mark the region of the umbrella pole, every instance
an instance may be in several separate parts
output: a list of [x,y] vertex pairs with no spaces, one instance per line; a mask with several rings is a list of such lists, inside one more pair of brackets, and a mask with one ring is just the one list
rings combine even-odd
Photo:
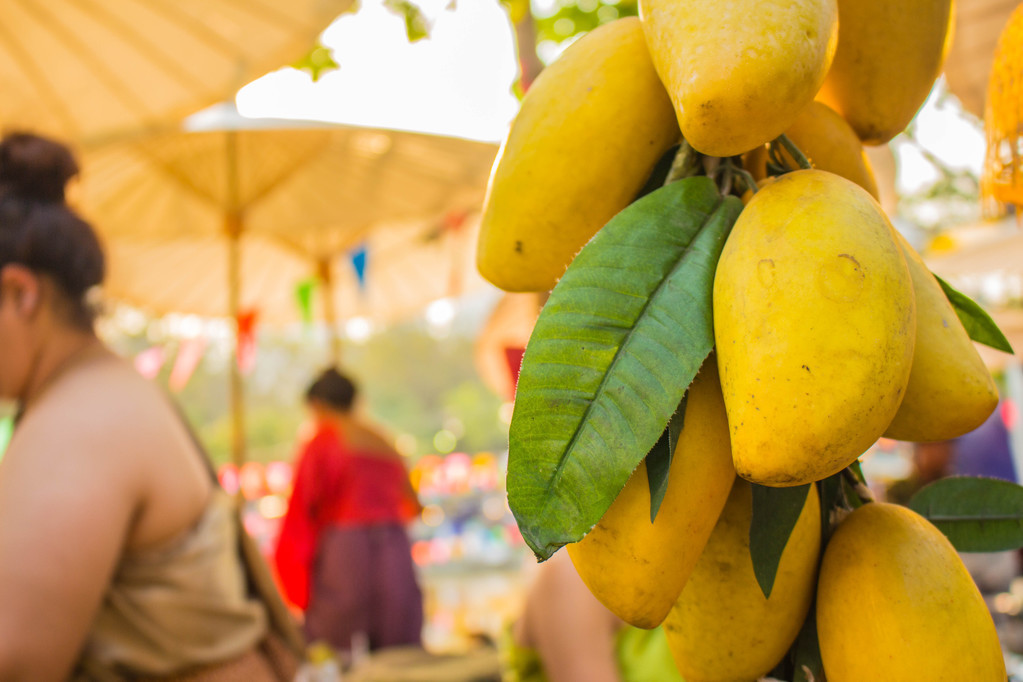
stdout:
[[228,294],[230,315],[235,325],[235,333],[231,351],[230,366],[230,403],[232,419],[232,461],[239,469],[246,461],[244,411],[243,400],[244,386],[239,363],[239,335],[238,320],[240,309],[240,229],[241,221],[237,215],[230,215],[226,221],[228,241]]
[[340,336],[337,329],[337,323],[331,264],[329,257],[318,261],[318,276],[324,288],[324,318],[328,333],[328,341],[330,349],[330,359],[333,366],[339,366],[341,350],[340,343]]
[[239,336],[240,290],[241,281],[240,242],[243,224],[239,202],[237,136],[235,131],[229,131],[226,139],[227,169],[227,192],[230,209],[225,216],[225,231],[228,241],[228,296],[229,314],[235,325],[235,331],[230,361],[230,397],[232,420],[232,461],[240,470],[246,459],[244,411],[243,399],[244,391],[243,379],[239,365]]

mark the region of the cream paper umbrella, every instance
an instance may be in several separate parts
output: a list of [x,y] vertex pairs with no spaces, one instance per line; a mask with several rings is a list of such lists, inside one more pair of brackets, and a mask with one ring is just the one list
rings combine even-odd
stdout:
[[349,0],[0,0],[0,127],[26,129],[80,143],[93,144],[143,129],[164,126],[233,95],[242,85],[307,54],[322,31],[353,3]]
[[[380,129],[247,119],[230,112],[211,129],[171,132],[86,151],[76,198],[83,214],[94,223],[110,255],[107,295],[158,312],[189,312],[237,317],[243,308],[266,310],[270,319],[287,317],[290,298],[299,279],[318,275],[326,295],[325,316],[333,329],[339,313],[351,315],[366,283],[389,280],[419,295],[434,295],[410,263],[422,252],[470,241],[471,217],[481,204],[497,145],[456,138]],[[244,460],[240,372],[233,362],[232,385],[236,462]],[[370,281],[343,280],[345,258],[354,249],[366,249]],[[445,283],[451,274],[439,261],[426,271]],[[392,291],[369,305],[382,311],[400,296]],[[386,248],[380,244],[392,230],[395,236]],[[390,276],[377,272],[390,259]]]
[[[333,256],[323,257],[294,248],[279,240],[256,234],[245,234],[238,242],[239,271],[238,304],[240,310],[257,310],[260,324],[279,328],[303,322],[310,312],[333,331],[355,319],[380,327],[410,319],[438,299],[453,298],[490,288],[475,268],[475,240],[479,222],[479,213],[454,215],[376,224],[356,243],[344,238]],[[224,317],[231,307],[228,283],[231,242],[217,234],[163,238],[108,238],[104,241],[110,270],[104,288],[106,298],[128,304],[157,316],[172,313],[192,314],[204,317]],[[311,286],[312,305],[306,310],[299,294],[303,286]],[[355,261],[364,256],[366,264],[360,273]],[[338,334],[331,334],[331,342],[336,343]]]

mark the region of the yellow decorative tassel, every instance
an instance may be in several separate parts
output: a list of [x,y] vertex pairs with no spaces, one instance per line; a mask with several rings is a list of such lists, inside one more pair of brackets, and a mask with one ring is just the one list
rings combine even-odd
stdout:
[[992,217],[1003,214],[1007,203],[1023,207],[1023,5],[1019,5],[1012,14],[998,41],[990,74],[985,109],[985,124],[987,139],[987,148],[981,186],[984,214]]

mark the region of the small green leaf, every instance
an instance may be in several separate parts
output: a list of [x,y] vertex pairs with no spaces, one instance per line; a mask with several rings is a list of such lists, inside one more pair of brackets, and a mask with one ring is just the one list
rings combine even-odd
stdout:
[[686,403],[686,396],[682,401],[671,418],[665,430],[651,451],[646,458],[648,480],[651,498],[651,523],[654,522],[667,489],[668,483],[668,476],[678,438],[683,426]]
[[383,4],[386,8],[403,17],[405,24],[407,38],[410,43],[429,37],[431,29],[431,25],[419,5],[409,0],[384,0]]
[[832,532],[831,523],[832,512],[841,505],[841,498],[843,474],[839,472],[818,482],[818,490],[820,497],[820,504],[822,539],[821,547],[825,546]]
[[1023,548],[1023,486],[1000,479],[978,477],[956,476],[939,480],[924,487],[909,501],[908,506],[929,520],[945,534],[959,552],[995,552]]
[[508,498],[524,539],[540,559],[549,558],[560,546],[581,539],[597,523],[635,469],[657,441],[713,345],[711,298],[715,266],[729,232],[743,205],[734,197],[722,198],[712,180],[700,176],[672,183],[634,202],[609,221],[579,253],[552,292],[537,321],[524,354],[509,437]]
[[964,294],[955,289],[943,279],[934,275],[971,339],[1000,351],[1015,354],[1007,339],[990,316],[980,305]]
[[874,498],[867,485],[860,461],[856,459],[847,469],[847,471],[843,471],[842,482],[845,498],[851,508],[855,509],[866,503],[873,501]]
[[314,82],[318,81],[321,76],[331,71],[338,69],[339,65],[333,57],[331,50],[323,46],[321,43],[317,42],[306,55],[291,64],[291,67],[308,72]]
[[755,575],[765,597],[770,597],[778,566],[785,547],[805,504],[810,484],[800,486],[781,488],[752,484],[752,519],[750,527],[750,549]]
[[855,509],[860,507],[864,504],[864,500],[859,496],[852,482],[847,478],[843,477],[841,480],[842,490],[845,499],[851,509]]
[[668,428],[666,428],[645,459],[648,483],[651,501],[650,512],[651,524],[655,519],[667,488],[668,474],[673,456],[673,451],[670,446]]
[[824,674],[822,658],[820,650],[816,622],[816,609],[812,606],[794,645],[792,650],[794,673],[793,682],[808,682],[812,680],[819,681],[824,679]]
[[848,467],[860,482],[866,485],[866,479],[865,475],[863,471],[861,462],[857,459]]

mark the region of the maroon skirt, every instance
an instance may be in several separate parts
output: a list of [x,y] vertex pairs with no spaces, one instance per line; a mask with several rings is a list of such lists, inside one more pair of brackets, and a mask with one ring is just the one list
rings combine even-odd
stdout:
[[420,644],[423,621],[422,596],[411,557],[410,542],[404,526],[396,523],[364,526],[330,526],[321,533],[313,568],[309,603],[305,613],[304,630],[309,641],[325,641],[338,651],[351,652],[353,639],[363,638],[370,650],[393,646]]

